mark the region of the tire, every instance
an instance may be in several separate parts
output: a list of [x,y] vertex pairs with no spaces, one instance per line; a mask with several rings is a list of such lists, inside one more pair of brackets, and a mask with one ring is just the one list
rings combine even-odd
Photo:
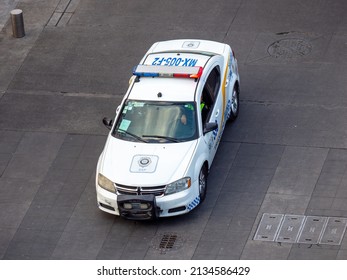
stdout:
[[239,89],[236,87],[234,87],[231,99],[231,106],[230,115],[228,121],[232,122],[233,121],[238,117],[239,109]]
[[205,200],[207,191],[207,169],[205,164],[201,169],[199,175],[199,191],[200,203],[201,203]]

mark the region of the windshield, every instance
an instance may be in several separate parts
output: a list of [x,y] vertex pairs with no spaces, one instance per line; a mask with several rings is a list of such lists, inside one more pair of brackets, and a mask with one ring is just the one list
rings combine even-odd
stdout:
[[196,139],[197,135],[196,108],[194,102],[168,102],[127,100],[123,107],[112,134],[117,138],[138,142],[147,142],[151,143],[159,142],[163,143],[172,142],[181,142]]

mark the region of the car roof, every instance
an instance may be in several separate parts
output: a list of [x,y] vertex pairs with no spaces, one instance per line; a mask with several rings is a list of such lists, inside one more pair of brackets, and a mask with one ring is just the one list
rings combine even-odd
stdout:
[[138,100],[144,100],[167,101],[185,101],[187,102],[195,100],[195,93],[197,85],[196,79],[180,78],[163,78],[141,77],[138,82],[134,82],[131,92],[128,98]]
[[227,44],[207,40],[189,39],[178,39],[180,40],[175,40],[163,41],[154,43],[147,53],[170,52],[180,51],[181,52],[202,53],[214,55],[218,54],[223,55],[226,45]]
[[[154,43],[139,64],[144,65],[150,65],[157,66],[158,71],[162,68],[169,66],[185,68],[185,66],[190,67],[205,67],[212,55],[223,55],[226,44],[204,40],[171,40]],[[188,78],[170,78],[154,77],[140,77],[134,82],[128,98],[138,100],[176,101],[195,101],[195,94],[198,83],[198,79]],[[205,75],[203,71],[202,76]]]

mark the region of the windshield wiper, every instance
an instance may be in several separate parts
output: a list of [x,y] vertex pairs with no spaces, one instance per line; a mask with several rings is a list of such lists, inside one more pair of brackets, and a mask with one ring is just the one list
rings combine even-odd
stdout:
[[132,137],[142,142],[148,143],[149,142],[145,140],[139,136],[129,132],[125,130],[119,129],[116,131],[123,133]]
[[173,142],[182,142],[179,139],[167,136],[155,135],[142,135],[142,137],[151,138],[156,138],[163,139]]

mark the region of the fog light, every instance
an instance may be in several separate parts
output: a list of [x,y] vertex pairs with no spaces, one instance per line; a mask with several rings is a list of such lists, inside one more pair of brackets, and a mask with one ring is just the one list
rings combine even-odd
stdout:
[[147,203],[141,203],[140,205],[140,209],[144,210],[149,208],[150,205]]
[[130,203],[124,203],[123,206],[125,209],[132,209],[132,204]]

